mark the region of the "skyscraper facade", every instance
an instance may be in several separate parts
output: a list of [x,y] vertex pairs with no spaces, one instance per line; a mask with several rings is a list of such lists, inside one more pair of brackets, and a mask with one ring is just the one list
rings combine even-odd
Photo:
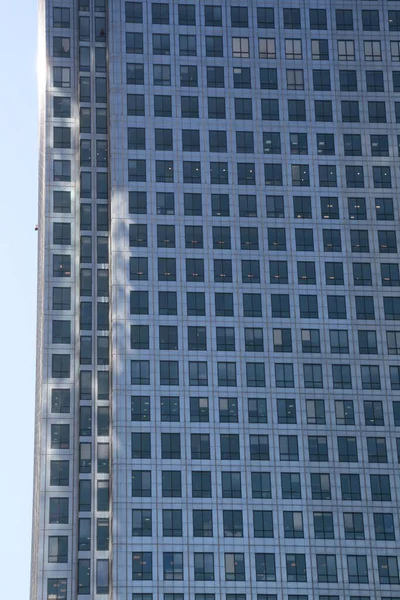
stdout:
[[108,0],[40,0],[41,73],[38,360],[31,600],[111,599],[116,600],[400,600],[399,556],[400,364],[399,178],[400,120],[400,2],[391,0],[167,0],[163,2]]

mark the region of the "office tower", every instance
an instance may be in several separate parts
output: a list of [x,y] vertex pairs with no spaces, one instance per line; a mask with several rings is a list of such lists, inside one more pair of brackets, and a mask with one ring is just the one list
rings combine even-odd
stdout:
[[41,95],[41,156],[37,422],[32,587],[32,600],[87,598],[130,600],[386,600],[399,598],[400,311],[399,228],[400,4],[392,0],[205,0],[197,1],[47,0],[41,2],[41,39],[46,48]]

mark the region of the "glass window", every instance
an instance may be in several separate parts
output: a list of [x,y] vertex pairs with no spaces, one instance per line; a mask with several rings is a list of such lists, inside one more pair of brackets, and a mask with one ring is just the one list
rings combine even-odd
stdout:
[[292,352],[292,342],[291,331],[288,327],[284,329],[273,329],[273,336],[274,352]]
[[[275,377],[276,387],[293,388],[294,386],[294,379],[293,364],[289,363],[275,363]],[[290,316],[288,313],[286,316]]]
[[317,574],[318,582],[333,583],[338,582],[337,572],[336,555],[318,554],[316,555],[317,563]]
[[312,39],[311,44],[312,60],[329,60],[329,55],[328,40],[324,39]]
[[143,16],[142,11],[142,2],[132,2],[128,1],[130,2],[125,2],[125,21],[128,23],[142,23]]
[[254,510],[253,515],[254,537],[257,538],[273,538],[274,536],[273,526],[272,511],[262,510]]
[[336,229],[329,229],[331,230],[323,229],[323,243],[325,252],[341,252],[342,248],[341,243],[341,234],[340,230]]
[[354,92],[358,91],[357,71],[353,70],[339,70],[339,79],[340,91]]
[[277,69],[273,68],[259,68],[260,80],[260,85],[261,89],[271,89],[275,90],[278,89]]
[[333,115],[332,102],[329,100],[315,100],[314,103],[315,114],[315,118],[317,122],[328,122],[333,121]]
[[225,184],[229,183],[228,174],[228,162],[210,162],[210,180],[212,184]]
[[327,436],[308,436],[309,458],[310,462],[328,462],[328,455]]
[[[174,181],[174,168],[173,161],[169,160],[156,160],[156,182],[171,183]],[[141,178],[139,181],[143,181]]]
[[339,219],[339,214],[338,197],[321,197],[321,215],[323,219]]
[[349,9],[341,10],[343,9],[338,9],[335,11],[336,21],[336,30],[353,30],[353,11]]
[[312,498],[318,500],[330,500],[331,496],[330,475],[327,473],[311,473],[310,476],[311,482],[311,486]]
[[[240,120],[252,120],[252,98],[235,98],[234,101],[235,115],[235,119]],[[222,97],[222,99],[217,99],[220,106],[220,110],[217,113],[217,117],[212,116],[209,110],[209,118],[225,118],[225,101]]]
[[50,447],[53,449],[69,449],[69,444],[70,430],[69,425],[65,424],[51,424],[51,432]]
[[90,571],[91,573],[90,564],[90,559],[79,559],[78,561],[77,594],[90,594]]
[[272,553],[256,553],[255,558],[256,580],[259,581],[276,581],[276,576],[275,555]]
[[318,318],[318,301],[317,296],[313,295],[307,295],[301,294],[303,295],[299,295],[299,300],[300,318],[314,319]]
[[287,399],[286,397],[282,399],[277,399],[277,404],[278,424],[293,424],[297,423],[296,412],[296,406],[295,399],[291,398]]
[[296,8],[283,8],[283,13],[284,29],[301,29],[301,20],[300,9]]
[[49,524],[68,524],[69,520],[69,502],[68,498],[53,498],[55,497],[49,499]]
[[323,399],[312,399],[310,400],[306,400],[306,406],[307,424],[326,424],[325,411],[325,404]]
[[[263,120],[279,120],[279,107],[278,100],[262,100],[262,116]],[[292,110],[292,115],[304,114],[302,101],[291,101],[295,103],[297,102],[301,102],[301,106],[296,104],[294,107],[294,110]]]
[[263,363],[246,363],[246,382],[248,387],[265,387],[265,368]]
[[209,130],[209,148],[210,152],[227,152],[227,140],[226,131],[221,131]]
[[196,25],[196,9],[195,5],[189,4],[178,4],[178,19],[179,25]]
[[138,182],[146,182],[146,161],[142,159],[129,159],[128,162],[128,180]]
[[313,8],[315,9],[309,9],[309,14],[310,30],[327,30],[327,15],[325,9],[319,9]]
[[231,27],[248,27],[248,7],[231,6]]
[[55,66],[53,69],[53,86],[56,88],[70,88],[71,84],[71,76],[69,67],[59,67]]
[[368,92],[384,92],[384,86],[383,71],[369,71],[369,69],[366,73],[366,84]]
[[[181,116],[184,118],[199,118],[199,106],[197,97],[185,96],[181,96]],[[167,116],[172,116],[172,103],[171,108]]]
[[[180,65],[180,85],[183,87],[197,87],[198,83],[198,77],[197,66],[193,65]],[[220,87],[216,85],[212,87]]]
[[214,554],[210,552],[204,553],[200,553],[194,552],[194,577],[196,581],[214,581]]
[[366,61],[381,61],[382,59],[381,40],[376,40],[372,41],[368,40],[369,41],[364,41],[364,55]]
[[370,475],[370,482],[372,501],[391,501],[391,488],[389,475]]
[[52,389],[51,396],[51,413],[70,413],[70,391],[67,389]]
[[152,24],[169,24],[169,8],[168,4],[164,3],[152,3],[151,7],[152,9]]
[[216,316],[234,316],[233,294],[229,293],[215,293],[215,312]]
[[145,110],[144,95],[138,94],[127,94],[127,114],[131,116],[145,116]]
[[[271,294],[271,313],[273,318],[290,318],[290,310],[289,295],[285,294]],[[283,374],[279,367],[279,375]]]
[[224,67],[220,66],[219,67],[209,66],[207,69],[207,88],[224,88]]
[[150,421],[150,396],[131,396],[131,421]]
[[62,37],[54,36],[53,39],[53,56],[60,58],[70,58],[70,37]]
[[53,7],[53,27],[58,28],[70,28],[70,9],[61,7]]
[[285,55],[286,59],[297,60],[302,60],[302,39],[285,39]]
[[177,509],[165,509],[162,511],[163,533],[163,537],[182,537],[182,511]]
[[146,537],[152,535],[152,513],[151,509],[132,509],[132,536],[137,536]]
[[[225,98],[221,97],[208,97],[208,115],[210,119],[225,119],[226,117],[225,102]],[[235,103],[235,111],[236,109],[236,101]],[[250,103],[251,106],[251,100]]]
[[270,473],[266,472],[251,472],[252,492],[252,498],[258,498],[271,499],[271,480]]
[[250,56],[249,41],[249,37],[232,37],[232,56],[235,58],[249,58]]
[[274,8],[270,8],[258,7],[257,10],[257,24],[259,28],[275,28],[274,12]]
[[276,59],[276,53],[275,38],[259,38],[258,41],[259,59]]
[[173,396],[160,396],[160,406],[161,422],[180,422],[180,404],[179,397]]
[[297,511],[283,511],[284,537],[292,539],[297,538],[304,538],[303,517],[302,512]]
[[222,496],[224,498],[242,498],[241,483],[241,476],[240,472],[221,472]]
[[223,57],[223,36],[206,36],[205,40],[206,46],[206,57]]
[[[244,316],[249,317],[262,317],[262,313],[261,296],[260,294],[243,294],[243,310]],[[233,314],[233,307],[232,309],[232,316]]]
[[306,133],[289,133],[290,150],[291,154],[296,155],[308,155],[308,141]]
[[225,553],[225,577],[226,581],[245,581],[245,570],[244,553]]
[[144,65],[137,63],[127,63],[126,68],[127,85],[144,85]]
[[59,461],[61,460],[54,460],[50,462],[50,486],[69,486],[69,461],[67,460]]
[[307,581],[307,577],[306,562],[305,554],[286,554],[286,573],[288,582],[303,582]]
[[267,423],[267,407],[266,398],[248,398],[248,415],[249,423]]
[[378,556],[378,561],[379,579],[381,584],[398,585],[400,581],[398,563],[397,557],[384,555],[385,556]]
[[283,181],[282,164],[269,164],[264,164],[264,171],[265,185],[272,186],[283,186]]
[[317,69],[313,69],[313,83],[314,91],[330,91],[331,89],[330,74],[330,70]]
[[[143,34],[136,32],[126,32],[126,50],[127,54],[143,54]],[[155,54],[163,52],[156,52],[157,44],[153,37],[153,53]]]
[[132,553],[132,579],[135,581],[152,580],[152,552],[138,552],[136,551]]
[[240,460],[240,447],[239,438],[238,434],[220,434],[220,440],[221,460]]
[[212,230],[213,236],[213,249],[219,249],[223,250],[227,249],[231,249],[231,240],[230,227],[214,226]]
[[180,56],[196,56],[197,52],[196,45],[196,35],[179,35],[179,52]]
[[363,514],[356,512],[343,512],[343,519],[345,535],[345,539],[358,540],[356,539],[364,540],[365,538],[364,525]]
[[356,437],[344,436],[338,436],[337,440],[338,448],[339,462],[358,462],[357,441]]
[[[236,131],[236,149],[237,153],[254,153],[254,136],[253,132],[245,131]],[[225,150],[221,150],[226,152],[226,142],[224,145]],[[243,167],[243,162],[242,165]]]
[[191,352],[192,350],[196,351],[204,351],[207,349],[207,345],[206,328],[201,326],[188,326],[188,348]]
[[162,497],[181,497],[182,495],[181,471],[162,471]]
[[338,61],[355,61],[355,49],[354,40],[338,40],[337,44],[338,52]]
[[[163,64],[165,65],[153,65],[153,84],[156,86],[171,86],[171,69],[170,65]],[[145,82],[142,82],[142,86],[143,84]]]
[[368,583],[369,580],[368,573],[367,557],[364,555],[347,555],[347,562],[349,583]]
[[393,515],[392,513],[374,513],[374,518],[375,540],[395,540],[395,533]]
[[299,473],[281,473],[281,481],[282,499],[301,499],[301,482]]
[[203,362],[189,362],[189,385],[194,386],[204,386],[208,385],[207,363],[202,361]]
[[303,364],[304,386],[307,388],[323,388],[322,365],[316,364]]
[[192,496],[195,497],[209,498],[212,496],[211,473],[208,471],[192,471]]
[[207,397],[190,397],[190,422],[209,422],[209,403]]
[[164,151],[173,150],[172,129],[163,129],[155,128],[155,149]]
[[226,284],[232,283],[233,279],[232,270],[232,261],[229,259],[214,259],[214,281]]
[[379,31],[380,29],[379,14],[379,10],[362,10],[362,23],[363,31]]
[[181,459],[181,452],[180,433],[161,433],[161,459]]
[[150,385],[150,365],[149,361],[143,360],[132,360],[131,363],[131,385]]
[[269,442],[268,435],[254,435],[249,435],[250,445],[250,456],[251,460],[265,461],[269,461]]
[[288,107],[289,121],[306,121],[306,106],[304,100],[288,100]]
[[313,512],[314,530],[314,535],[316,539],[334,539],[334,529],[333,516],[332,512]]

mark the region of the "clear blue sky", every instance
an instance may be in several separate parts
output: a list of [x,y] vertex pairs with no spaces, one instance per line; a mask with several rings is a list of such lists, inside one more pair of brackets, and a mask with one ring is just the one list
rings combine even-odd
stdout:
[[37,235],[34,230],[37,219],[37,119],[36,57],[37,39],[37,0],[22,0],[18,2],[8,1],[2,3],[3,24],[0,39],[0,113],[1,117],[0,138],[0,171],[1,175],[0,210],[2,229],[0,237],[0,270],[1,282],[0,305],[1,327],[0,362],[1,387],[0,396],[2,425],[0,438],[1,474],[0,512],[1,518],[0,570],[1,598],[29,599],[29,585],[33,452],[35,361]]

